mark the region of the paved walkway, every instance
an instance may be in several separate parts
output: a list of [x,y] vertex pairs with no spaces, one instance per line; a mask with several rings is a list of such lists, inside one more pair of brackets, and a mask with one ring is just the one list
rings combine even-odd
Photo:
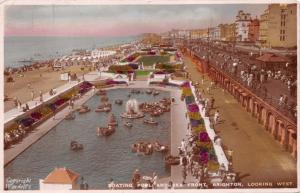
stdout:
[[[233,165],[234,169],[241,181],[245,183],[250,182],[278,182],[282,181],[296,183],[296,162],[289,153],[284,150],[277,141],[274,140],[269,133],[264,130],[263,126],[258,123],[249,113],[244,110],[241,106],[230,94],[218,87],[212,90],[211,95],[206,93],[206,88],[211,84],[209,79],[206,75],[204,85],[201,84],[202,75],[197,70],[195,66],[189,58],[185,57],[184,59],[193,81],[198,81],[200,84],[200,92],[203,88],[205,92],[204,96],[210,99],[213,95],[215,99],[215,106],[220,111],[220,115],[222,122],[216,126],[216,133],[221,136],[225,148],[230,149],[234,151],[233,158]],[[211,113],[212,116],[215,110],[215,109]]]
[[[187,111],[185,102],[180,100],[181,96],[181,90],[177,90],[173,92],[172,93],[172,97],[176,98],[176,103],[172,106],[171,113],[171,155],[177,156],[179,152],[177,148],[181,146],[181,142],[184,138],[187,142],[187,136],[188,132],[187,130],[188,122],[189,122],[187,118],[186,117],[186,113]],[[180,165],[174,165],[176,166],[171,166],[171,177],[170,179],[173,183],[178,184],[182,184],[183,180],[182,173],[182,168],[184,168]],[[193,178],[189,172],[188,173],[188,177],[187,175],[186,183],[192,183],[197,181]]]
[[[49,93],[43,94],[43,101],[46,102],[56,97],[60,94],[64,92],[81,83],[82,82],[82,77],[79,78],[81,81],[72,81],[57,88],[56,89],[56,94],[51,96]],[[15,108],[5,112],[4,117],[4,124],[14,119],[19,116],[23,115],[25,112],[24,113],[21,109]],[[36,98],[32,101],[28,101],[27,103],[30,109],[36,108],[42,104],[43,103],[39,102],[39,98],[40,97]],[[84,76],[85,80],[90,81],[92,81],[99,77],[97,72],[90,72]],[[25,102],[24,104],[22,104],[24,107]]]

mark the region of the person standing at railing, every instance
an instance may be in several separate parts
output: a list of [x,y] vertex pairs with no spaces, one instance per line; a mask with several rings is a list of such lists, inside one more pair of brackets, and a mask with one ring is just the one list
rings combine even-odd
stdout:
[[278,104],[280,105],[278,106],[282,106],[283,104],[283,95],[280,95],[279,102]]

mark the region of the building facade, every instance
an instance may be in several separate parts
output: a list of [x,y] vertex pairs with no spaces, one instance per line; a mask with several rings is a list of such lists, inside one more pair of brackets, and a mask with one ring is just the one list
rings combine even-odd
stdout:
[[214,27],[209,28],[209,39],[212,41],[219,41],[220,39],[220,27],[218,26]]
[[251,17],[250,13],[245,13],[245,12],[241,10],[238,12],[238,16],[237,14],[235,22],[236,28],[236,41],[240,41],[244,42],[245,41],[249,41],[249,26],[251,21]]
[[268,40],[268,23],[269,19],[268,18],[269,14],[269,10],[267,8],[261,16],[260,17],[259,37],[259,41],[261,46],[263,47],[267,47],[269,45]]
[[235,23],[231,23],[233,24],[221,24],[219,25],[220,29],[220,40],[223,41],[232,41],[230,42],[234,41],[235,37]]
[[259,31],[260,23],[258,19],[257,18],[252,20],[251,21],[249,25],[249,29],[248,38],[250,42],[257,42],[259,39]]
[[207,39],[208,33],[208,29],[206,28],[202,29],[196,29],[190,30],[190,35],[191,39],[195,40],[196,39]]
[[295,4],[271,4],[268,8],[268,34],[267,32],[268,38],[267,37],[268,41],[267,40],[268,47],[279,47],[286,48],[295,47],[297,44],[297,5]]

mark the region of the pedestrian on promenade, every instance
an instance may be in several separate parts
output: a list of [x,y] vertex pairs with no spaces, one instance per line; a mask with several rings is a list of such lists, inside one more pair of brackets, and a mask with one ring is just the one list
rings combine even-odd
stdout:
[[214,108],[214,104],[215,100],[214,97],[211,97],[211,104],[210,102],[211,106],[210,104],[212,110]]
[[71,99],[71,108],[74,109],[74,101],[75,100]]
[[152,188],[155,189],[157,188],[157,183],[158,177],[156,173],[154,172],[153,171],[152,184]]
[[207,93],[210,94],[210,87],[208,85],[207,89]]
[[190,127],[190,123],[188,121],[187,127],[187,131],[189,131]]
[[186,180],[187,174],[186,167],[183,167],[182,172],[183,182],[182,183],[183,185],[186,184]]
[[72,107],[72,104],[71,106],[72,102],[71,99],[68,101],[69,111]]
[[40,99],[41,104],[43,102],[43,98],[42,91],[40,91],[39,93]]
[[26,103],[25,105],[26,111],[30,110],[29,105]]
[[282,106],[283,104],[283,98],[284,100],[283,95],[280,95],[279,101],[278,105],[279,103],[279,106]]
[[223,178],[225,174],[225,167],[223,163],[219,166],[219,168],[218,172],[221,177]]
[[233,154],[233,150],[228,149],[230,150],[227,151],[228,157],[228,161],[232,162]]
[[263,87],[264,93],[264,99],[268,98],[267,97],[267,90],[266,86]]
[[53,120],[57,119],[55,118],[57,117],[55,117],[57,113],[57,109],[54,108],[53,113]]
[[18,98],[17,97],[13,97],[15,98],[13,99],[15,107],[18,107]]
[[186,144],[186,143],[184,139],[182,139],[181,144],[181,150],[184,152],[186,152],[186,147],[187,149]]
[[220,115],[218,110],[217,110],[214,115],[214,120],[215,124],[217,124],[220,118]]
[[283,97],[283,102],[285,107],[287,107],[288,103],[288,99],[287,95],[284,94]]
[[31,100],[33,101],[35,96],[34,95],[34,91],[32,89],[31,94]]
[[22,105],[19,99],[18,101],[17,99],[18,109],[21,109],[21,105]]

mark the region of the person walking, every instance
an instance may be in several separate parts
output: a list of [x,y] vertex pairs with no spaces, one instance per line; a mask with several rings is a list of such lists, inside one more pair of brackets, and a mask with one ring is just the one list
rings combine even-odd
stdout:
[[185,165],[182,170],[182,174],[183,182],[182,183],[183,185],[186,184],[187,171]]
[[18,107],[18,98],[17,97],[13,97],[15,98],[13,99],[15,107]]
[[40,91],[39,93],[40,99],[41,104],[43,102],[43,98],[42,91]]
[[181,144],[181,150],[184,152],[186,152],[186,147],[187,149],[186,144],[186,143],[184,139],[182,139]]
[[25,105],[26,111],[30,110],[29,105],[26,103]]
[[34,101],[34,96],[35,98],[34,94],[34,91],[32,89],[31,94],[31,100]]
[[217,110],[214,115],[214,123],[217,124],[218,124],[220,117],[219,111]]
[[211,106],[211,110],[212,109],[214,108],[214,104],[215,100],[214,97],[211,97],[211,104],[210,102]]
[[19,99],[18,101],[17,99],[18,109],[21,109],[21,105],[22,105]]
[[155,189],[157,188],[157,183],[158,177],[156,173],[157,172],[153,172],[152,183],[152,188]]

